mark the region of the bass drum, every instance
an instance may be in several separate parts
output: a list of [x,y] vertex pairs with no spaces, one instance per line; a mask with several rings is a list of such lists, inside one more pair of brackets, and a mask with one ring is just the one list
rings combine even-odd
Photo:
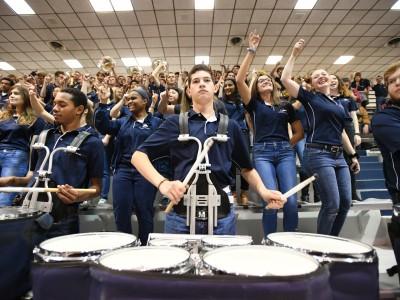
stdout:
[[12,299],[17,298],[27,293],[31,288],[30,275],[32,256],[32,251],[35,245],[41,242],[46,231],[40,227],[37,221],[44,213],[36,209],[17,207],[0,207],[0,268],[1,272],[0,281],[0,294],[2,299]]

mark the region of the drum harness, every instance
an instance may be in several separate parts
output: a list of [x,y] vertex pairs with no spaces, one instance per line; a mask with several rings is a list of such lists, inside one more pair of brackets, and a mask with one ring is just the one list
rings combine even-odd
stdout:
[[[218,206],[221,206],[221,196],[218,192],[213,181],[210,177],[211,172],[208,154],[205,154],[205,163],[201,163],[198,168],[194,173],[194,177],[187,192],[183,198],[183,203],[186,207],[186,225],[190,227],[190,234],[195,234],[196,219],[208,220],[208,234],[213,235],[213,228],[217,227],[218,211]],[[215,136],[210,137],[205,140],[204,145],[202,145],[200,140],[196,137],[189,135],[188,116],[188,111],[187,113],[180,114],[179,119],[180,134],[178,137],[178,141],[185,142],[192,140],[198,142],[198,150],[197,157],[199,157],[202,149],[211,139],[219,143],[223,143],[228,141],[227,131],[229,118],[225,114],[220,114],[220,121],[218,126],[218,130]],[[200,180],[208,184],[208,191],[207,195],[197,195],[197,184],[202,176],[206,180]],[[206,216],[205,208],[208,208],[208,216]],[[200,208],[200,210],[196,210],[196,208]],[[218,183],[214,180],[217,185]]]
[[[50,152],[49,148],[45,144],[50,129],[41,132],[36,142],[32,146],[32,150],[45,150],[46,154],[38,171],[38,175],[35,179],[34,188],[38,187],[43,184],[44,188],[49,188],[50,176],[52,174],[53,158],[56,153],[60,151],[65,151],[70,154],[76,154],[81,144],[91,133],[82,130],[73,140],[69,146],[57,148]],[[51,192],[47,192],[47,201],[38,201],[39,191],[31,191],[26,194],[23,202],[22,207],[27,208],[34,208],[47,213],[51,213],[54,205]],[[61,205],[60,209],[64,208],[64,212],[58,211],[53,211],[55,222],[60,221],[65,217],[66,209],[66,205]],[[49,161],[48,170],[43,170],[47,162]]]

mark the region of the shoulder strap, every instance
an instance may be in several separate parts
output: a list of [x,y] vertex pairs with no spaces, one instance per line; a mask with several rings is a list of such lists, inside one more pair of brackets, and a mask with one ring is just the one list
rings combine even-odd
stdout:
[[73,147],[79,148],[79,147],[86,138],[91,135],[91,133],[86,131],[81,131],[74,139],[71,143],[70,146]]
[[37,143],[39,144],[43,144],[44,145],[46,141],[47,137],[48,134],[51,129],[46,129],[48,130],[43,130],[39,135],[37,139]]
[[189,135],[188,118],[189,120],[188,113],[189,112],[187,112],[179,114],[179,122],[180,134],[183,135]]
[[220,120],[218,128],[218,130],[217,134],[220,135],[226,135],[227,133],[229,118],[227,115],[220,113]]

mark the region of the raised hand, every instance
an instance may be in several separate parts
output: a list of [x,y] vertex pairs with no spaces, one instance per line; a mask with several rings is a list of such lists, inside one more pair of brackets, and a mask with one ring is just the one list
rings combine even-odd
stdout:
[[251,49],[257,50],[259,44],[261,39],[259,35],[257,34],[256,29],[249,34],[249,45]]
[[302,39],[300,39],[295,45],[292,51],[292,55],[296,57],[298,56],[304,47],[305,43],[306,42]]

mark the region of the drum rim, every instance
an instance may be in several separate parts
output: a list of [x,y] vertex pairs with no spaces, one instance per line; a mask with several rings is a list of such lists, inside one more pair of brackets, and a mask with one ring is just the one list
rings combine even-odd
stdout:
[[[45,213],[38,209],[32,208],[27,208],[20,206],[3,206],[1,207],[0,208],[0,221],[10,221],[14,220],[23,219],[34,217],[37,217]],[[8,213],[2,213],[1,210],[9,210],[10,212]],[[13,211],[20,212],[19,214],[15,213],[11,213],[12,210]]]
[[174,238],[176,239],[170,238],[156,238],[148,241],[148,246],[156,247],[159,246],[164,246],[162,245],[152,245],[151,242],[154,241],[166,240],[173,241],[177,241],[182,242],[178,244],[164,245],[168,247],[185,248],[183,249],[188,248],[189,241],[187,239],[181,238]]
[[[253,244],[253,238],[250,236],[245,235],[247,236],[239,235],[241,236],[225,235],[221,235],[215,236],[217,235],[213,235],[211,236],[207,236],[200,239],[202,248],[207,249],[214,249],[224,247],[231,247],[244,246],[248,246]],[[234,245],[229,245],[217,243],[211,243],[206,240],[214,238],[218,239],[219,238],[224,239],[222,238],[233,239],[248,239],[250,243],[247,245],[238,245],[232,244]]]
[[[92,261],[96,260],[99,256],[103,254],[117,249],[129,247],[133,247],[138,246],[138,241],[139,241],[135,235],[119,232],[89,232],[85,233],[71,234],[69,235],[61,236],[46,240],[41,243],[34,248],[33,252],[36,258],[40,258],[43,262],[61,262]],[[125,245],[113,248],[101,249],[94,250],[88,251],[58,251],[50,250],[43,248],[43,247],[46,242],[70,239],[77,237],[83,238],[86,236],[106,235],[107,234],[117,236],[130,236],[134,239],[132,242]]]
[[316,273],[321,269],[321,265],[319,261],[312,256],[306,253],[298,251],[288,248],[284,248],[284,251],[292,253],[300,256],[311,261],[316,264],[317,268],[313,271],[309,273],[300,274],[292,275],[251,275],[239,273],[235,273],[212,266],[204,261],[208,256],[224,251],[237,251],[241,249],[257,249],[262,250],[267,249],[262,245],[251,245],[249,246],[245,246],[227,247],[215,249],[208,252],[204,254],[202,259],[203,265],[206,269],[210,270],[214,273],[215,272],[221,272],[227,275],[233,275],[247,277],[272,278],[290,278],[294,277],[299,278],[308,277]]
[[[377,257],[376,250],[371,246],[367,244],[349,239],[340,237],[320,234],[311,233],[293,232],[281,232],[277,233],[272,233],[267,236],[265,242],[266,246],[271,246],[287,248],[296,250],[305,253],[309,254],[322,263],[338,262],[353,263],[372,263],[377,262]],[[299,248],[293,247],[274,241],[270,238],[275,235],[298,235],[314,237],[320,237],[332,239],[351,243],[361,245],[369,249],[367,252],[361,253],[352,253],[354,252],[347,253],[327,252],[319,251],[311,249]]]
[[[152,246],[150,247],[147,246],[143,247],[133,247],[118,249],[105,253],[98,257],[96,261],[99,266],[107,270],[131,273],[149,273],[154,272],[158,273],[175,274],[183,274],[193,268],[193,264],[190,256],[190,252],[184,249],[178,247],[158,246]],[[165,266],[149,269],[135,270],[137,269],[124,269],[112,268],[103,264],[101,260],[108,257],[108,256],[117,255],[120,253],[134,251],[154,251],[157,250],[164,250],[168,251],[181,252],[188,256],[183,261],[176,265]]]

